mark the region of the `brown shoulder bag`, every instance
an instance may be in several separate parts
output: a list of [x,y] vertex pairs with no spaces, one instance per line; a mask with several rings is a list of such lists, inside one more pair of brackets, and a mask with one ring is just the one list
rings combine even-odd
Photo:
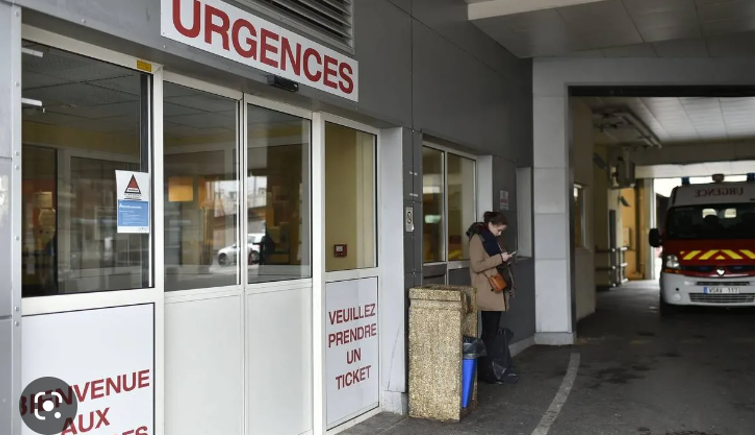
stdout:
[[491,290],[496,293],[501,293],[507,288],[507,284],[505,280],[502,275],[498,271],[493,275],[487,277],[489,282],[491,286]]

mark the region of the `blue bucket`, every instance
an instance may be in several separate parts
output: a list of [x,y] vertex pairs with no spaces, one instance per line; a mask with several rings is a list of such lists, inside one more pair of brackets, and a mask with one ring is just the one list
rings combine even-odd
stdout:
[[467,408],[469,404],[473,391],[475,374],[477,362],[477,359],[463,359],[462,366],[462,408]]

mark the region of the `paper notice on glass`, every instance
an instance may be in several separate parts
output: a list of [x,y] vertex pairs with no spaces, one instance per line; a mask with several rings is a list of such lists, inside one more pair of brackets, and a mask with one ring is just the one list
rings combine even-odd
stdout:
[[500,190],[499,205],[499,210],[501,211],[510,209],[509,208],[509,192],[504,190]]
[[127,171],[116,171],[117,205],[117,232],[129,234],[148,234],[150,231],[150,201],[151,197],[150,192],[150,173]]

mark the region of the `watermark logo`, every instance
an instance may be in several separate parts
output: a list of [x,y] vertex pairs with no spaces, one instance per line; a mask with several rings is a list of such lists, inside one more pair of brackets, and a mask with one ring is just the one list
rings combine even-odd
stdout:
[[26,386],[19,401],[19,409],[22,419],[29,429],[41,435],[52,435],[61,433],[69,426],[77,414],[78,402],[73,388],[60,379],[52,377],[44,377],[35,380]]

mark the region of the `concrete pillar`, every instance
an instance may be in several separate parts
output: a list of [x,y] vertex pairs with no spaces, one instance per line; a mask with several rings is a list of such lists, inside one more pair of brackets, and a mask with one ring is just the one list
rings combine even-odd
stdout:
[[573,176],[570,159],[570,132],[568,92],[566,86],[539,90],[536,85],[533,89],[533,114],[534,118],[533,143],[534,236],[536,309],[536,343],[556,345],[573,344],[574,340],[574,304],[572,275],[573,251],[571,217]]
[[21,311],[21,267],[20,238],[21,174],[21,86],[21,8],[0,0],[0,59],[4,59],[0,66],[0,434],[20,435],[22,424],[17,406],[21,391]]

